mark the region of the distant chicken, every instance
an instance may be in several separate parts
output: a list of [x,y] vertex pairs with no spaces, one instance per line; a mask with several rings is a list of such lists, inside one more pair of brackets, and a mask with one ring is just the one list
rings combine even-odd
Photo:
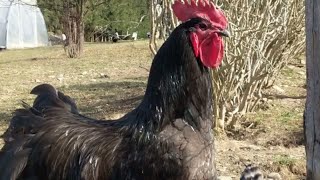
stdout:
[[[212,81],[209,69],[218,67],[222,62],[224,50],[222,36],[228,36],[227,27],[227,20],[222,11],[206,0],[191,1],[189,4],[187,0],[180,1],[176,0],[172,7],[175,14],[182,23],[171,34],[161,47],[153,60],[146,90],[143,100],[135,109],[118,120],[110,121],[101,121],[89,119],[71,111],[61,104],[60,98],[50,99],[40,97],[43,93],[39,94],[33,108],[39,105],[43,108],[40,115],[29,109],[17,110],[12,120],[17,119],[39,119],[40,125],[30,133],[24,134],[5,144],[0,153],[0,179],[6,179],[64,180],[69,179],[96,180],[201,180],[216,179],[213,130]],[[41,85],[32,90],[40,89]]]

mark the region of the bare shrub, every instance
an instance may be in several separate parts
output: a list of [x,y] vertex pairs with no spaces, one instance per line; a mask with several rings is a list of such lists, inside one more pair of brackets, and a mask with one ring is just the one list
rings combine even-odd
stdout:
[[[213,96],[214,100],[215,113],[214,120],[216,128],[234,127],[238,119],[246,113],[255,110],[257,106],[262,100],[262,91],[267,88],[272,86],[275,79],[290,60],[297,58],[305,51],[304,24],[305,15],[304,10],[304,2],[299,0],[214,0],[215,4],[219,5],[225,12],[229,22],[229,27],[232,37],[226,39],[225,47],[226,55],[222,66],[218,69],[212,71],[213,78],[214,92]],[[152,0],[153,4],[151,5],[152,29],[154,37],[161,28],[168,29],[174,28],[177,24],[175,19],[172,15],[171,5],[172,1],[166,0]],[[167,10],[160,14],[155,14],[155,7],[160,5],[162,8]],[[150,47],[157,47],[155,39],[150,39]],[[154,48],[154,54],[158,48]]]
[[155,55],[158,49],[157,39],[161,39],[165,40],[173,29],[177,26],[178,22],[177,18],[174,15],[171,6],[173,2],[172,0],[151,0],[150,5],[151,19],[150,17],[151,23],[151,35],[149,45],[151,52]]
[[228,0],[218,0],[217,4],[221,4],[224,11],[225,11],[229,21],[229,29],[233,37],[226,39],[226,55],[223,66],[216,70],[212,71],[214,84],[215,122],[216,127],[224,129],[226,126],[233,127],[239,118],[247,112],[253,111],[261,101],[262,97],[262,91],[272,85],[276,77],[289,61],[300,56],[305,51],[304,18],[305,20],[304,9],[304,2],[297,0],[240,0],[236,1]]

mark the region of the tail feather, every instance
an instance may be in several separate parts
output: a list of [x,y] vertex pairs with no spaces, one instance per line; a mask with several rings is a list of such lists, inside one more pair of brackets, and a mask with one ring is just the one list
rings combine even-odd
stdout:
[[24,109],[26,109],[30,110],[33,114],[38,116],[42,116],[42,113],[40,112],[39,111],[28,104],[26,102],[22,101],[22,105]]
[[58,91],[58,95],[59,99],[65,103],[65,105],[69,111],[75,114],[79,114],[79,112],[77,106],[75,102],[71,97],[64,94],[62,92]]
[[[32,89],[31,94],[38,95],[35,99],[32,107],[26,103],[22,102],[23,109],[17,109],[14,113],[9,126],[5,133],[2,136],[5,142],[4,147],[0,151],[0,180],[13,180],[21,177],[21,174],[26,167],[31,150],[26,146],[30,141],[33,136],[38,132],[40,126],[42,126],[45,121],[45,113],[48,108],[59,108],[71,113],[78,114],[78,110],[76,105],[73,99],[66,95],[61,92],[57,91],[54,87],[48,84],[42,84]],[[90,121],[89,117],[87,120]]]
[[24,109],[20,109],[16,110],[11,120],[8,128],[5,133],[1,136],[5,142],[10,142],[17,138],[26,134],[33,134],[37,132],[39,126],[44,122],[43,113],[46,109],[51,107],[58,108],[62,108],[75,114],[79,114],[76,104],[72,98],[56,90],[52,85],[48,84],[39,85],[32,89],[31,94],[38,95],[35,99],[32,107],[26,103],[22,102]]
[[56,90],[52,85],[48,84],[41,84],[32,89],[31,94],[37,95],[36,99],[34,100],[33,107],[34,108],[39,111],[42,112],[46,109],[50,107],[56,107],[68,109],[70,111],[77,114],[78,110],[76,105],[73,99],[68,96],[64,95],[63,93]]
[[4,147],[1,149],[0,154],[0,165],[1,173],[0,180],[13,180],[18,179],[22,172],[25,168],[28,161],[28,158],[30,154],[30,150],[29,148],[25,149],[23,149],[23,147],[27,141],[27,137],[23,137],[25,138],[21,138],[16,141],[10,143],[6,143]]
[[13,117],[10,122],[9,126],[2,136],[5,142],[10,142],[14,140],[18,137],[20,137],[26,134],[32,134],[36,133],[39,126],[44,120],[44,118],[35,114],[29,109],[17,109],[15,112]]
[[1,178],[4,180],[17,180],[20,175],[25,168],[28,161],[28,157],[30,153],[30,149],[25,149],[18,152],[10,159],[9,158],[6,165],[7,166],[2,169],[2,173]]

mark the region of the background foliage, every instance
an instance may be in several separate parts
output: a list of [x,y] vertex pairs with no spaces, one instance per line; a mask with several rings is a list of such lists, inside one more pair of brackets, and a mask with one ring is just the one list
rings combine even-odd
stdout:
[[[119,34],[126,34],[128,30],[129,35],[133,32],[138,31],[138,35],[141,39],[145,37],[150,28],[148,6],[149,0],[136,0],[132,1],[124,0],[88,0],[86,4],[84,21],[85,27],[85,35],[86,39],[99,27],[107,28],[113,31],[116,29],[119,31]],[[61,22],[63,7],[63,0],[38,0],[38,4],[42,11],[45,19],[48,31],[57,34],[62,34],[62,26]],[[140,24],[136,24],[142,19],[140,18],[144,17]]]
[[229,21],[229,29],[233,37],[226,39],[226,55],[223,66],[219,69],[213,72],[214,85],[215,119],[216,125],[222,128],[229,126],[233,127],[239,118],[248,112],[254,111],[262,103],[265,96],[265,90],[273,86],[274,80],[278,78],[279,74],[288,63],[302,56],[305,50],[304,13],[304,2],[297,0],[275,0],[271,1],[261,0],[240,0],[236,2],[229,0],[218,0],[216,3],[221,5],[227,16]]

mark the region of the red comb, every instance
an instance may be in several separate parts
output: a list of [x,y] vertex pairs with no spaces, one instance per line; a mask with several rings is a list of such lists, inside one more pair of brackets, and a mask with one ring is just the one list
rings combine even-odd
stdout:
[[216,27],[218,27],[222,29],[226,29],[227,25],[227,20],[225,16],[221,10],[215,7],[215,5],[207,0],[198,0],[198,6],[195,1],[196,0],[189,0],[191,1],[190,5],[187,0],[175,0],[174,4],[172,5],[173,11],[177,17],[180,21],[184,22],[192,18],[199,17],[203,18],[209,21]]

